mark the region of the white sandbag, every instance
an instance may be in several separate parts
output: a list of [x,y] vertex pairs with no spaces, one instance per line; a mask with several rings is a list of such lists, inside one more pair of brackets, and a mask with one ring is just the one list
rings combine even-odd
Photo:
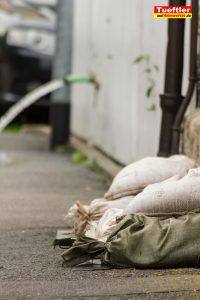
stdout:
[[188,212],[193,210],[200,209],[200,167],[195,169],[191,169],[188,174],[183,177],[179,175],[174,176],[162,182],[149,185],[139,194],[132,200],[126,208],[122,209],[111,209],[107,210],[99,221],[90,223],[85,235],[89,237],[95,238],[101,241],[105,242],[114,229],[117,224],[117,218],[121,218],[123,216],[134,213],[142,213],[167,214],[165,213],[171,214],[184,212]]
[[134,200],[124,209],[123,214],[125,215],[131,213],[171,213],[191,211],[196,209],[200,209],[200,167],[195,169],[191,169],[185,177],[176,176],[160,183],[150,185],[144,189],[144,191],[136,196]]
[[67,217],[72,219],[73,226],[74,228],[74,232],[79,235],[83,235],[88,228],[90,228],[90,226],[91,222],[95,221],[99,221],[99,220],[102,216],[106,210],[111,209],[109,208],[123,209],[133,200],[134,196],[128,196],[115,200],[117,201],[107,201],[106,199],[102,198],[93,200],[90,204],[91,205],[82,205],[79,201],[70,208]]
[[178,174],[184,176],[188,171],[190,169],[195,167],[194,161],[183,155],[174,155],[169,158],[155,157],[149,157],[145,158],[127,166],[120,171],[116,176],[113,181],[108,191],[104,197],[109,200],[113,200],[122,197],[130,195],[136,195],[141,192],[144,188],[150,184],[163,181],[164,180]]
[[[94,200],[88,205],[84,205],[79,201],[77,201],[74,205],[69,208],[68,213],[66,217],[73,222],[74,222],[74,219],[78,218],[79,214],[81,216],[88,216],[92,213],[94,221],[95,220],[99,219],[99,216],[102,216],[102,211],[101,213],[102,209],[104,213],[104,208],[106,200],[103,198],[99,198]],[[97,210],[95,209],[98,208]]]
[[112,232],[116,225],[116,219],[117,217],[122,215],[123,213],[123,209],[115,208],[110,208],[105,212],[99,221],[95,221],[91,222],[89,226],[87,232],[86,230],[85,236],[101,241],[106,242],[106,241],[108,237]]

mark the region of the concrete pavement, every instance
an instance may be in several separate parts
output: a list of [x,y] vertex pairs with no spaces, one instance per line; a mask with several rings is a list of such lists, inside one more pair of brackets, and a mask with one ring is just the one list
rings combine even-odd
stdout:
[[0,300],[43,299],[47,300],[52,299],[160,299],[200,299],[200,269],[145,270],[128,269],[84,271],[68,269],[62,265],[61,250],[52,248],[52,243],[58,229],[65,229],[69,225],[64,217],[67,210],[74,201],[80,200],[86,203],[97,197],[101,197],[107,189],[105,178],[101,175],[96,174],[88,169],[71,163],[69,154],[54,154],[48,152],[48,136],[42,134],[0,134],[0,149],[7,154],[11,161],[4,165],[0,165]]

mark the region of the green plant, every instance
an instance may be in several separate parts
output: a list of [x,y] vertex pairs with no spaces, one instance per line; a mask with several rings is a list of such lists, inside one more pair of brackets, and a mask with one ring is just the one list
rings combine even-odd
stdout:
[[78,151],[74,151],[72,154],[72,158],[71,159],[73,163],[79,164],[86,160],[87,159],[85,155],[80,151],[76,150]]
[[21,125],[16,123],[14,123],[12,124],[3,130],[4,132],[8,132],[15,133],[19,132],[21,128]]
[[110,53],[107,54],[107,59],[112,60],[113,59],[113,55]]
[[144,72],[146,76],[146,88],[145,92],[146,96],[148,99],[152,99],[153,102],[149,105],[148,105],[146,109],[151,112],[156,110],[156,105],[155,101],[156,93],[155,95],[156,84],[155,75],[158,71],[159,73],[159,68],[157,64],[152,63],[151,60],[150,55],[146,54],[145,55],[141,55],[137,57],[133,60],[132,64],[136,64],[144,62],[146,65]]
[[76,164],[80,164],[82,165],[90,168],[93,169],[96,167],[96,163],[95,159],[90,159],[85,156],[80,150],[77,150],[73,152],[71,157],[71,161]]
[[146,109],[148,109],[146,110],[151,112],[156,110],[156,105],[157,104],[154,103],[150,104],[149,107],[148,105]]

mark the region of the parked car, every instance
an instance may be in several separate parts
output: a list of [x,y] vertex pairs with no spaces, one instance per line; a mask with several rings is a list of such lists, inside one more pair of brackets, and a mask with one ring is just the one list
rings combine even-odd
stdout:
[[[29,6],[15,5],[6,1],[4,11],[0,3],[0,18],[2,13],[4,22],[0,28],[0,86],[0,114],[3,114],[11,105],[19,100],[23,96],[30,91],[51,79],[51,74],[52,62],[55,45],[55,25],[56,15],[54,11],[48,8],[39,6],[36,10],[37,5],[35,3],[34,8]],[[23,113],[20,119],[36,122],[48,122],[49,100],[49,95],[35,103],[35,105]],[[4,31],[2,29],[4,25]]]

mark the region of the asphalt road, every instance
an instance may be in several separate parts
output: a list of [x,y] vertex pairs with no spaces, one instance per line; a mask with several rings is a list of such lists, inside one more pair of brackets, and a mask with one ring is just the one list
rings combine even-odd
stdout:
[[[43,299],[47,300],[54,299],[58,300],[65,299],[174,299],[200,299],[200,269],[145,270],[126,269],[85,271],[77,269],[68,269],[62,265],[61,249],[53,249],[52,244],[58,229],[64,229],[71,226],[64,216],[69,208],[77,199],[87,203],[96,197],[101,197],[107,189],[105,178],[84,167],[72,164],[69,154],[57,154],[48,152],[48,136],[37,134],[0,134],[0,141],[0,278],[0,300]],[[1,162],[3,156],[6,163]]]

